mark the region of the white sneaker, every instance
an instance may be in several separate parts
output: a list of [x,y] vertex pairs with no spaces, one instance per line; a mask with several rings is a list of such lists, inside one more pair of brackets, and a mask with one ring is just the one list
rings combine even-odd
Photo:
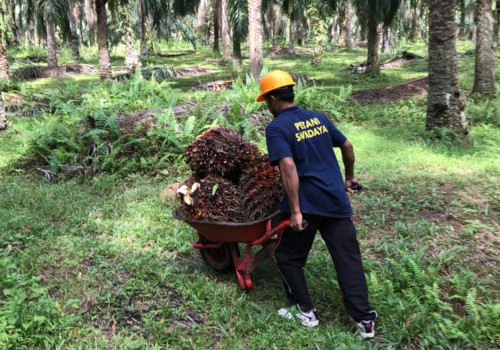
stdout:
[[360,334],[363,339],[371,339],[375,337],[375,322],[373,321],[362,321],[358,323],[356,323],[356,326],[360,329]]
[[294,320],[292,319],[297,318],[302,326],[307,327],[315,327],[319,325],[319,320],[317,315],[316,308],[308,312],[301,312],[298,306],[294,306],[287,308],[282,308],[278,311],[278,315],[279,315],[289,320]]
[[[375,320],[364,321],[366,320],[364,320],[359,322],[355,322],[357,327],[359,328],[361,337],[364,339],[371,339],[375,337]],[[375,314],[375,319],[378,317],[377,311],[373,310],[370,312]]]

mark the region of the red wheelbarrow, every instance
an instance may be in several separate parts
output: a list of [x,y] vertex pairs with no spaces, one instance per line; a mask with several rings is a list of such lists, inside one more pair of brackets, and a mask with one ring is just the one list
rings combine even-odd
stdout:
[[[191,220],[180,217],[178,211],[174,211],[173,216],[177,219],[185,221],[198,232],[199,239],[193,243],[193,248],[199,249],[203,260],[215,270],[219,272],[229,272],[234,266],[240,287],[247,290],[252,289],[252,283],[250,275],[255,269],[265,258],[270,258],[274,264],[273,255],[280,243],[283,232],[289,225],[289,220],[282,221],[276,226],[272,228],[272,219],[277,217],[278,212],[262,220],[246,223],[220,222],[211,222]],[[240,257],[239,243],[245,244],[245,257]],[[262,245],[262,247],[259,251],[252,255],[252,246]]]

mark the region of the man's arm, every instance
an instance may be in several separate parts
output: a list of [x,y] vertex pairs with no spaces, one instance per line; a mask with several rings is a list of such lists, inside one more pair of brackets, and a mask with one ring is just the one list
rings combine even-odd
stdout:
[[290,225],[293,230],[298,231],[303,230],[302,224],[303,218],[302,214],[300,210],[299,199],[299,179],[295,164],[292,157],[284,157],[279,160],[279,166],[282,180],[284,188],[288,198],[290,210],[291,212]]
[[359,183],[358,179],[354,176],[354,167],[355,157],[352,143],[347,139],[341,147],[342,159],[344,164],[345,172],[345,186],[346,190],[350,193],[354,193],[354,190],[351,189],[351,185]]

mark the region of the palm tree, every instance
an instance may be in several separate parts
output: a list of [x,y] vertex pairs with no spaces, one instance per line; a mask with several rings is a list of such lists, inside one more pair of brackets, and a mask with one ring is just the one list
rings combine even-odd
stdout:
[[263,29],[261,9],[261,0],[247,0],[248,12],[248,33],[249,69],[251,75],[256,79],[258,79],[263,67],[263,56],[262,45]]
[[145,20],[146,16],[145,9],[144,0],[137,0],[137,11],[138,23],[138,27],[140,42],[140,56],[141,58],[145,58],[147,57],[147,53],[145,35]]
[[399,7],[399,0],[353,0],[356,10],[358,16],[362,21],[366,23],[368,31],[368,49],[366,74],[379,74],[380,72],[378,50],[380,40],[378,30],[379,24],[390,25],[395,17],[396,14]]
[[496,24],[496,30],[495,30],[497,38],[497,49],[499,49],[500,47],[500,0],[497,0],[496,6],[497,10],[496,17],[497,17]]
[[231,57],[230,36],[229,30],[228,13],[228,9],[227,0],[220,0],[220,4],[219,8],[220,12],[221,30],[222,44],[223,52],[222,50],[223,57],[227,59]]
[[6,116],[3,101],[2,93],[0,90],[0,131],[6,129],[8,125],[6,118]]
[[6,11],[6,3],[2,2],[0,5],[0,80],[9,78],[9,66],[6,49],[3,41],[5,36],[4,34],[6,31],[7,26],[7,22],[5,17]]
[[188,40],[195,46],[195,40],[194,36],[187,26],[180,20],[190,14],[194,14],[201,0],[144,0],[146,14],[150,17],[153,29],[162,37],[167,37],[171,34],[172,30],[176,30],[182,33],[184,37]]
[[88,28],[89,38],[89,42],[90,46],[93,46],[95,42],[96,30],[97,22],[97,18],[95,10],[95,4],[93,0],[84,0],[84,10],[87,24]]
[[68,15],[69,22],[70,28],[70,44],[72,51],[72,59],[79,60],[80,56],[79,49],[79,42],[77,34],[77,16],[79,12],[79,4],[75,2],[70,8]]
[[[69,10],[69,0],[27,0],[28,14],[28,18],[33,19],[34,17],[38,28],[38,32],[46,35],[47,43],[47,57],[48,67],[58,67],[57,56],[57,46],[55,34],[57,26],[60,30],[60,32],[64,38],[67,38],[70,32],[70,28],[68,16]],[[34,13],[35,16],[31,15]]]
[[233,38],[233,56],[238,62],[242,62],[241,46],[241,42],[247,37],[248,29],[248,11],[247,0],[233,0],[228,3],[228,9],[230,22],[232,26]]
[[455,4],[455,0],[434,0],[429,2],[429,50],[428,67],[429,73],[428,84],[429,88],[427,106],[426,129],[430,130],[441,127],[450,128],[455,131],[458,135],[465,135],[468,130],[467,122],[464,113],[465,103],[461,96],[458,78],[456,51],[456,39],[454,10]]
[[97,19],[97,36],[99,51],[99,71],[101,80],[110,80],[112,77],[111,64],[108,47],[108,42],[107,27],[108,29],[106,6],[107,0],[95,0],[95,7]]
[[214,29],[213,30],[214,35],[213,44],[213,51],[216,52],[220,52],[219,43],[219,14],[220,0],[212,0],[211,2],[212,6],[213,24]]
[[[3,44],[3,39],[6,27],[5,12],[6,14],[6,5],[3,1],[0,5],[0,82],[4,79],[9,79],[8,65],[7,54],[5,48]],[[7,128],[7,123],[3,101],[2,94],[0,90],[0,130]]]
[[465,18],[466,14],[465,7],[465,0],[458,0],[458,4],[460,12],[460,19],[459,26],[458,37],[460,40],[464,40],[465,38]]
[[353,47],[352,40],[352,19],[353,15],[352,4],[352,0],[346,0],[346,7],[345,11],[346,21],[346,38],[345,43],[347,48],[351,48]]
[[13,42],[16,46],[20,45],[19,38],[19,29],[16,17],[16,4],[15,0],[10,0],[9,3],[10,12],[11,20],[11,27],[13,38]]
[[494,22],[492,10],[492,0],[477,0],[477,34],[476,43],[475,66],[475,76],[473,92],[478,92],[484,94],[494,94],[496,90],[495,87],[495,66],[493,46],[493,30]]

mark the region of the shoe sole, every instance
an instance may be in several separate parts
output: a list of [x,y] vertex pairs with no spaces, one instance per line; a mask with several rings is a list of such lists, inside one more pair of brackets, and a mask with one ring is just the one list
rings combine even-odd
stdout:
[[365,339],[373,339],[375,336],[375,332],[367,333],[360,332],[362,338]]

